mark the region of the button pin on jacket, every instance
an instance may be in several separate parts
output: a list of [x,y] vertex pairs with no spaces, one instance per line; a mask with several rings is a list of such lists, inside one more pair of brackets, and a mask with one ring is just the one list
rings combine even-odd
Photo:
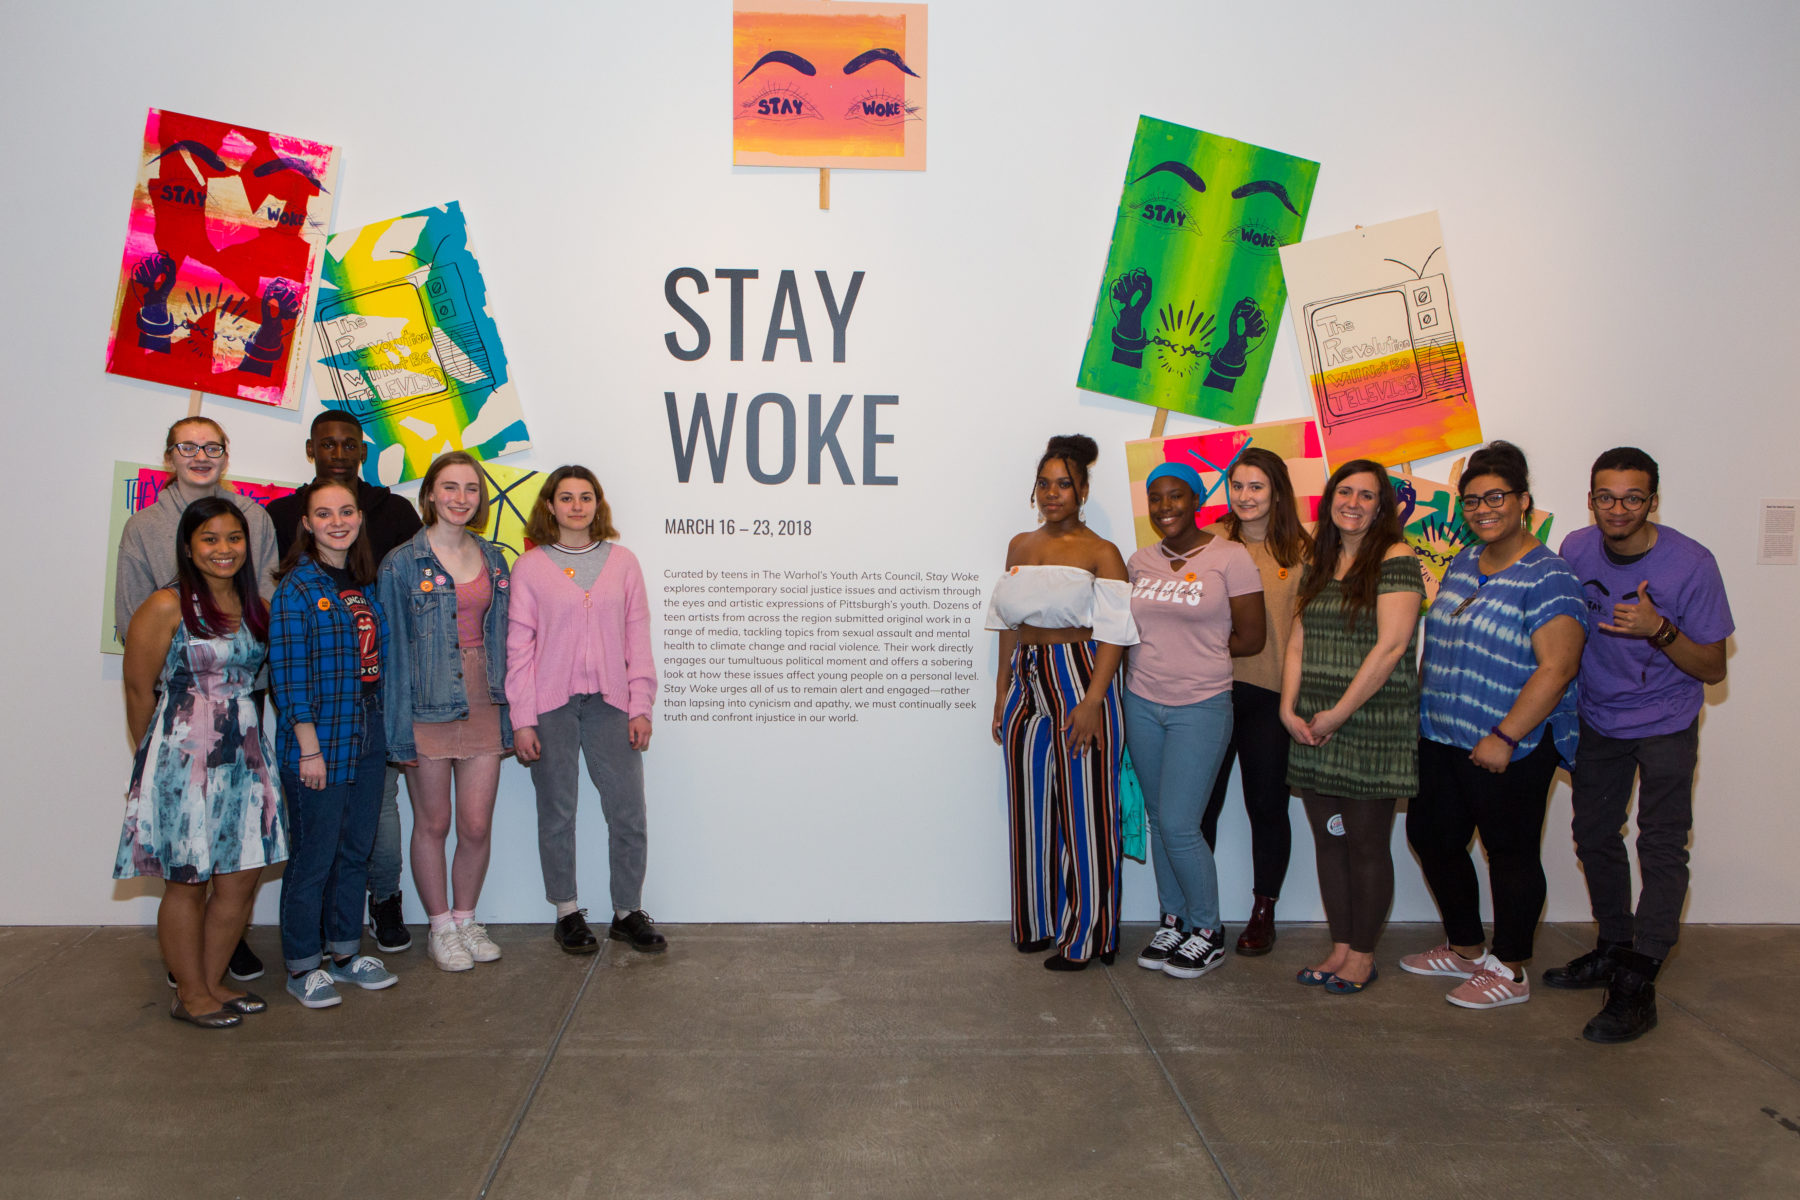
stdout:
[[433,590],[433,584],[431,580],[427,579],[422,582],[420,586],[420,590],[427,593]]

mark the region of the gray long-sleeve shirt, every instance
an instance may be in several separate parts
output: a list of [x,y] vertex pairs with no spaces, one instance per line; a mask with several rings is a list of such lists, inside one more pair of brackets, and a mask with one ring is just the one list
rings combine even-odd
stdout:
[[161,492],[155,503],[131,516],[124,527],[118,553],[114,598],[116,635],[123,645],[131,618],[156,589],[173,585],[177,575],[176,542],[181,516],[188,504],[204,495],[222,496],[236,505],[246,518],[252,557],[262,596],[266,602],[273,594],[272,572],[278,563],[277,544],[273,524],[260,504],[228,487],[215,486],[188,498],[173,480]]

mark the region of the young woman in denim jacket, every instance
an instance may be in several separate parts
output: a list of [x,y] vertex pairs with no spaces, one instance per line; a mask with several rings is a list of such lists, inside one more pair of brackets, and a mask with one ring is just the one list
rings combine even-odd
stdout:
[[[499,959],[502,952],[473,914],[490,860],[490,836],[502,758],[514,742],[504,692],[510,579],[498,547],[471,531],[486,529],[490,503],[485,478],[470,454],[456,450],[437,457],[426,472],[419,493],[424,529],[386,556],[378,575],[378,595],[394,629],[391,658],[384,676],[383,699],[390,759],[404,764],[414,818],[410,849],[413,876],[430,923],[429,953],[440,970],[459,971]],[[446,882],[445,845],[454,814],[457,842]]]
[[290,993],[308,1009],[340,1004],[336,983],[378,990],[398,982],[377,958],[359,955],[367,873],[385,776],[387,752],[380,689],[389,645],[387,620],[371,586],[376,572],[356,494],[340,482],[315,480],[300,490],[301,521],[297,538],[279,567],[271,614],[269,663],[279,718],[277,749],[289,812],[290,855],[281,902],[282,943]]

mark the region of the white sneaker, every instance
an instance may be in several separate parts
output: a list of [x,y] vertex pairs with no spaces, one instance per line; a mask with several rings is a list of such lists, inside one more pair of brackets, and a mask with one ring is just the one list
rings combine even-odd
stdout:
[[428,953],[435,965],[441,970],[449,972],[469,971],[474,966],[474,959],[460,929],[452,924],[430,930],[428,945]]
[[456,926],[473,961],[479,963],[487,963],[499,960],[502,956],[502,950],[489,936],[484,926],[472,919]]

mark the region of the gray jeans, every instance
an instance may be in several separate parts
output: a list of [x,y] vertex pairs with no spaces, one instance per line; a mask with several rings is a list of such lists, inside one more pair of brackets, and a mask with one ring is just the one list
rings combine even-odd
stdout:
[[536,793],[540,860],[548,900],[555,905],[577,898],[575,829],[580,756],[585,754],[589,775],[600,797],[602,814],[608,825],[611,899],[615,910],[631,911],[640,908],[647,853],[646,808],[643,781],[642,753],[630,747],[627,714],[603,701],[599,694],[578,695],[554,711],[539,714],[537,729],[542,755],[530,768]]

